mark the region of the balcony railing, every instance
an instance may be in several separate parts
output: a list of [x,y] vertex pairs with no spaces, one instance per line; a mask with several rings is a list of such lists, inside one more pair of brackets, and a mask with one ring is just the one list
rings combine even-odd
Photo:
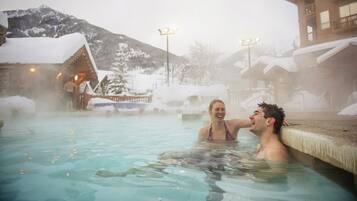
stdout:
[[345,29],[356,28],[357,26],[357,14],[356,14],[349,16],[340,18],[339,21],[336,21],[332,24],[334,24],[334,29],[340,29],[344,30]]
[[314,15],[315,13],[315,4],[313,3],[309,3],[311,4],[306,4],[305,7],[304,12],[306,16]]

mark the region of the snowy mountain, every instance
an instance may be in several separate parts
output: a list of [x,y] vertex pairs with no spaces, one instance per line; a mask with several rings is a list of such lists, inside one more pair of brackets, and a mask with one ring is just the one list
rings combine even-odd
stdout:
[[[39,6],[41,7],[24,10],[17,10],[5,11],[8,16],[8,21],[9,27],[7,35],[8,38],[19,37],[59,37],[71,33],[78,32],[85,35],[97,65],[99,69],[110,69],[113,64],[116,60],[118,50],[122,51],[125,51],[129,58],[128,65],[130,69],[142,68],[149,72],[151,72],[165,65],[166,59],[166,51],[160,49],[141,42],[127,36],[120,34],[116,34],[91,24],[86,21],[57,11],[47,6]],[[178,64],[186,62],[183,58],[172,54],[170,55],[170,62]]]

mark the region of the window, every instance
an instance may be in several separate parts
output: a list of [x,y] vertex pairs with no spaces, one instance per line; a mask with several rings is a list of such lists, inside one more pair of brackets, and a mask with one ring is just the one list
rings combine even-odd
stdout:
[[340,17],[341,18],[346,17],[357,14],[357,2],[355,2],[342,6],[339,7]]
[[329,11],[327,10],[320,13],[320,18],[321,28],[322,30],[330,28],[330,22]]
[[307,26],[307,38],[309,41],[313,41],[314,40],[313,31],[313,27],[311,26]]

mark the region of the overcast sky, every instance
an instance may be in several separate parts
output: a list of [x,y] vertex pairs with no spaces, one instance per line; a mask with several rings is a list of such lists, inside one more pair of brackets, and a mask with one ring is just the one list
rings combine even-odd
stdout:
[[104,28],[112,32],[123,34],[154,46],[164,49],[166,48],[166,42],[165,38],[159,35],[158,28],[170,26],[178,29],[176,34],[170,37],[170,51],[178,55],[187,54],[191,45],[196,41],[203,43],[223,53],[231,53],[241,48],[239,40],[243,39],[257,37],[261,38],[260,45],[274,45],[278,51],[290,48],[294,40],[298,39],[298,24],[297,7],[285,0],[0,0],[0,9],[5,10],[35,8],[44,4],[61,12],[86,20],[90,23]]

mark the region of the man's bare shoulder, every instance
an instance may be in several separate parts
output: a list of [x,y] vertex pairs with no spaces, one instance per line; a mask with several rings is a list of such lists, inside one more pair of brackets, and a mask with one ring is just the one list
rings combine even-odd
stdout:
[[266,160],[276,162],[287,162],[289,157],[288,154],[288,152],[284,145],[280,144],[281,145],[276,145],[272,147],[268,148],[267,147],[266,154]]

